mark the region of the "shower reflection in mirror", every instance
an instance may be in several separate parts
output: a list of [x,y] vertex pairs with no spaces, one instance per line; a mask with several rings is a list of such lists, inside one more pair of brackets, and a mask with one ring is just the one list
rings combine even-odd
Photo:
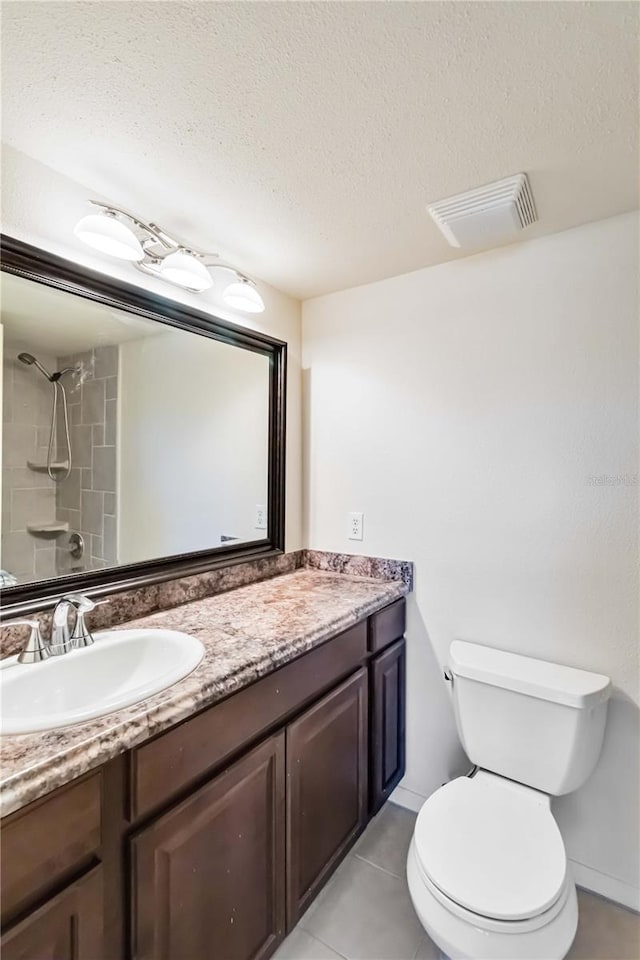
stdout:
[[[56,482],[61,482],[69,477],[72,467],[72,458],[67,395],[63,381],[64,377],[78,371],[72,367],[66,367],[51,374],[32,353],[20,352],[16,359],[28,366],[33,366],[53,385],[51,422],[46,462],[47,473],[50,479]],[[64,447],[57,460],[54,455],[58,447],[57,441],[58,425],[58,398],[60,394],[61,400],[61,407],[64,436]]]
[[2,351],[2,503],[0,534],[0,587],[211,548],[224,543],[254,541],[265,537],[268,463],[269,361],[265,356],[107,307],[18,277],[2,274],[0,344]]

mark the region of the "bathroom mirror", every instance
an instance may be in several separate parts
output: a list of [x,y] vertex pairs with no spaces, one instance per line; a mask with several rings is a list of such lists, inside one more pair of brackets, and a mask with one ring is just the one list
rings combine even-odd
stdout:
[[98,593],[203,570],[245,557],[261,556],[283,549],[284,366],[286,345],[88,271],[16,241],[3,240],[1,294],[2,507],[0,517],[0,576],[5,617],[72,588]]

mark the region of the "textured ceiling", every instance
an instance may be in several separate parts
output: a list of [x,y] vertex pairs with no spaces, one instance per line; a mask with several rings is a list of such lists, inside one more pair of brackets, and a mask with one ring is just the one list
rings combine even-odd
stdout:
[[446,244],[425,211],[426,203],[519,171],[528,171],[541,219],[525,236],[538,236],[637,207],[638,5],[634,3],[240,2],[22,2],[3,2],[3,141],[202,246],[219,250],[253,274],[298,297],[307,297],[404,272],[460,256]]

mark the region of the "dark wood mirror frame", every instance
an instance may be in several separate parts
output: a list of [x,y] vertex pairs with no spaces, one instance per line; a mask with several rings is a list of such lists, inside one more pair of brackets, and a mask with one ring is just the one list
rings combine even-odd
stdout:
[[19,240],[4,236],[1,241],[1,270],[6,272],[149,319],[265,355],[269,360],[268,523],[267,538],[228,547],[224,546],[50,579],[25,583],[3,589],[0,620],[51,607],[61,594],[81,591],[94,597],[148,585],[245,561],[278,555],[284,551],[285,502],[286,343],[186,306],[137,286],[131,285],[89,269]]

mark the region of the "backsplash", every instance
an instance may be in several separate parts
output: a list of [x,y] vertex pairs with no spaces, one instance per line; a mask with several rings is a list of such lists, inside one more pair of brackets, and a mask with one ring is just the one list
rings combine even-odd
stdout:
[[[288,554],[245,562],[206,572],[113,594],[108,603],[100,606],[91,614],[90,624],[93,630],[107,629],[146,615],[274,577],[305,567],[353,576],[385,580],[401,580],[410,592],[413,587],[413,564],[409,562],[310,550],[300,550]],[[0,658],[16,654],[24,646],[26,635],[24,627],[13,627],[10,620],[2,625],[0,636]],[[51,610],[30,615],[30,619],[39,619],[44,636],[49,636],[51,621]]]
[[303,550],[303,566],[323,571],[384,580],[402,580],[409,591],[413,591],[413,562],[406,561],[312,550]]

